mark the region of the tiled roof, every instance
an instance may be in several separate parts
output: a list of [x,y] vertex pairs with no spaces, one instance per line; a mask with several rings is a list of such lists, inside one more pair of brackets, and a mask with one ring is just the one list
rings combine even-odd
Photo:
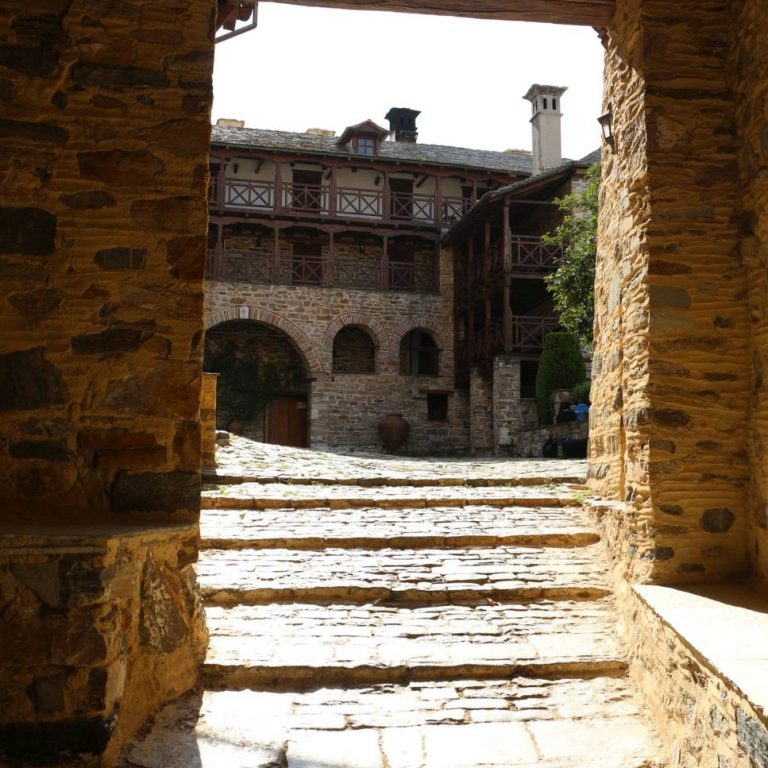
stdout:
[[[510,173],[530,173],[532,165],[531,154],[524,152],[499,152],[419,143],[387,142],[381,144],[379,155],[383,159],[421,164],[446,165],[460,168],[489,170]],[[270,130],[213,126],[211,142],[213,146],[225,146],[307,153],[321,155],[362,158],[346,151],[345,147],[337,145],[338,139],[334,137]]]
[[601,148],[596,149],[576,162],[579,164],[593,165],[593,164],[601,162]]

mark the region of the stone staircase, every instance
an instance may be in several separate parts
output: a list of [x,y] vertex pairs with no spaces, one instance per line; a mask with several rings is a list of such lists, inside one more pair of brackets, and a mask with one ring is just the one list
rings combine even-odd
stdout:
[[302,478],[260,483],[238,474],[204,492],[198,575],[205,598],[211,641],[202,676],[203,689],[166,708],[147,731],[125,749],[122,766],[148,768],[342,768],[477,768],[481,766],[627,768],[662,765],[662,749],[645,719],[641,702],[625,678],[626,662],[613,631],[613,604],[598,537],[585,519],[570,478],[528,475],[518,483],[508,477],[491,484],[450,477],[421,478],[418,485],[382,482],[333,484],[333,477],[310,483]]

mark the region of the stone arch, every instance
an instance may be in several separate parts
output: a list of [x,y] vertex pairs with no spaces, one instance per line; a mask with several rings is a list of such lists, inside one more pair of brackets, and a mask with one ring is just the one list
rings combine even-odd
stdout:
[[405,335],[411,331],[417,329],[422,329],[430,333],[433,337],[440,350],[445,349],[446,340],[449,336],[444,329],[425,317],[416,317],[395,325],[391,337],[391,341],[393,349],[398,349],[400,342]]
[[286,333],[295,345],[305,360],[308,370],[313,374],[326,373],[325,368],[314,344],[303,330],[287,319],[273,312],[245,305],[240,305],[208,314],[205,318],[205,330],[221,323],[233,320],[253,320],[274,327]]
[[368,315],[361,313],[349,313],[340,316],[333,320],[328,326],[324,334],[323,341],[323,347],[327,354],[332,354],[333,343],[334,339],[340,330],[345,327],[351,325],[358,325],[366,329],[371,335],[377,347],[381,349],[390,343],[390,337],[383,325],[373,318]]

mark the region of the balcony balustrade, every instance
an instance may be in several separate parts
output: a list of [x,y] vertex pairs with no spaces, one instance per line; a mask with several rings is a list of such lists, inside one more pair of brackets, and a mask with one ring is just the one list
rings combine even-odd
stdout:
[[207,253],[205,278],[209,280],[258,284],[273,283],[289,283],[295,285],[336,287],[405,292],[436,292],[439,288],[434,259],[420,262],[391,260],[387,259],[385,271],[380,258],[357,262],[337,260],[336,253],[284,255],[277,264],[272,253],[224,249],[220,251],[209,249]]
[[438,226],[448,226],[461,218],[471,206],[470,199],[449,197],[443,198],[438,211],[436,195],[408,193],[339,186],[333,194],[330,184],[317,185],[286,183],[279,185],[281,194],[277,194],[277,184],[273,181],[225,179],[213,174],[208,191],[208,202],[211,210],[236,211],[246,213],[292,213],[383,221],[386,217],[385,194],[388,199],[389,207],[388,220]]
[[538,316],[511,316],[508,325],[507,351],[519,354],[539,354],[543,350],[545,334],[558,330],[560,326],[557,318],[549,316],[544,317]]

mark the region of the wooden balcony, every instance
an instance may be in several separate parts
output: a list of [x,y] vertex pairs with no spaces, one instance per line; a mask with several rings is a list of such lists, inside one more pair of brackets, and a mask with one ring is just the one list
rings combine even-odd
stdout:
[[560,329],[558,318],[549,316],[544,317],[538,316],[510,316],[507,329],[506,351],[511,353],[540,355],[544,346],[544,337],[549,333]]
[[384,189],[371,189],[348,187],[337,187],[334,193],[332,184],[315,185],[232,179],[224,179],[214,174],[209,185],[208,203],[211,210],[216,212],[263,213],[322,217],[413,224],[436,227],[449,226],[464,216],[471,206],[471,201],[465,198],[443,197],[439,202],[436,195],[397,192]]
[[439,289],[439,280],[437,267],[437,253],[428,261],[402,261],[388,258],[372,257],[354,264],[338,260],[333,251],[320,254],[294,254],[290,256],[283,255],[277,261],[274,253],[254,252],[226,249],[220,250],[208,249],[205,276],[207,280],[256,284],[282,284],[402,292],[436,293]]

